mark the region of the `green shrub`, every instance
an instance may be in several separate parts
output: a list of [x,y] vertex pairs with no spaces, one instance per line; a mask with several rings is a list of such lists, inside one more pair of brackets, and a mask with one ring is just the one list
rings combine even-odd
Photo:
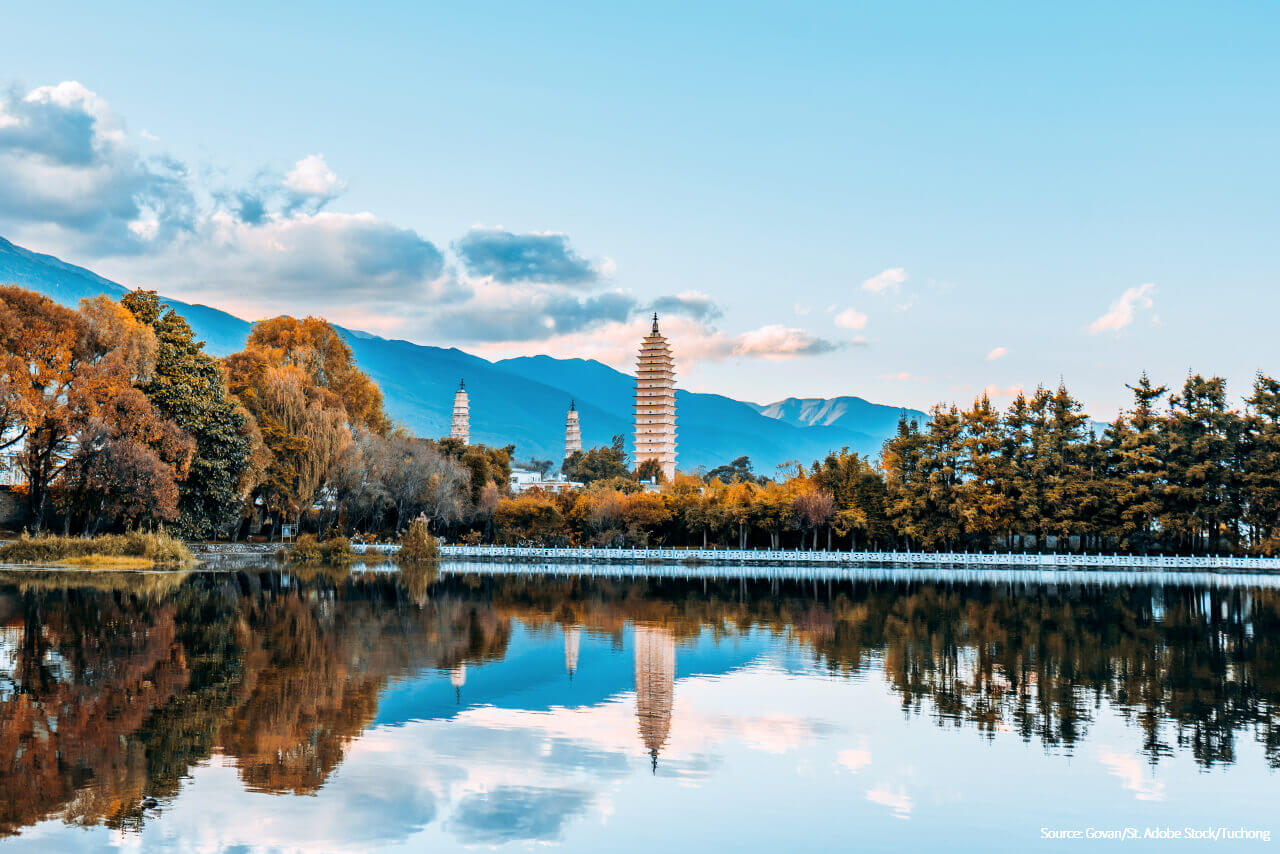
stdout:
[[419,518],[413,520],[403,535],[400,542],[401,548],[398,554],[399,560],[407,562],[424,562],[436,560],[439,554],[439,548],[436,538],[430,534],[426,520]]

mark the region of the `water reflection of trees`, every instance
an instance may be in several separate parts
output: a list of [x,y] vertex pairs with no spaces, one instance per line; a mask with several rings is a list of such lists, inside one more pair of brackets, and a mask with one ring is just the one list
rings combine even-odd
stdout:
[[628,621],[664,622],[681,638],[706,630],[733,634],[757,627],[794,638],[833,674],[881,670],[909,713],[928,714],[941,725],[971,726],[991,736],[1004,729],[1051,747],[1068,748],[1082,739],[1104,700],[1144,731],[1144,750],[1153,763],[1177,749],[1189,750],[1204,767],[1235,762],[1238,736],[1258,738],[1272,767],[1280,768],[1280,591],[1224,588],[871,583],[830,585],[655,582],[634,585],[501,581],[490,584],[496,607],[527,622],[543,619],[615,633]]
[[376,710],[377,697],[389,679],[419,669],[502,657],[510,627],[489,608],[454,598],[415,603],[393,581],[334,583],[323,577],[285,588],[278,573],[198,576],[162,597],[131,591],[29,585],[0,595],[5,657],[0,672],[0,834],[51,816],[115,827],[136,826],[143,818],[143,798],[172,796],[191,767],[219,752],[232,759],[248,789],[270,792],[313,793],[341,761],[346,744],[368,726]]
[[763,630],[790,640],[831,673],[882,672],[907,712],[992,734],[1004,730],[1065,750],[1085,737],[1103,702],[1120,710],[1141,728],[1151,761],[1184,749],[1205,766],[1232,763],[1240,736],[1260,739],[1273,766],[1280,767],[1280,593],[1271,590],[861,583],[836,587],[718,582],[633,582],[368,574],[313,570],[303,577],[275,572],[196,574],[171,584],[140,583],[137,576],[76,588],[55,577],[0,584],[0,757],[0,834],[51,816],[124,828],[144,819],[143,797],[171,797],[193,765],[220,753],[236,766],[245,786],[261,792],[316,792],[342,760],[347,744],[370,724],[387,682],[426,668],[448,669],[504,657],[514,620],[540,630],[571,626],[619,640],[627,623],[661,625],[676,640]]

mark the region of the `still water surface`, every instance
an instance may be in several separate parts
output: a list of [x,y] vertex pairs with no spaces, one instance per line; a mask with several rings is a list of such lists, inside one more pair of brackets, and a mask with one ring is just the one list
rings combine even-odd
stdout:
[[[963,580],[945,571],[810,582],[532,578],[476,572],[402,572],[378,567],[301,573],[270,569],[173,575],[0,573],[0,850],[531,850],[595,851],[1056,850],[1124,844],[1042,840],[1043,830],[1247,828],[1280,831],[1280,590],[1267,580],[1127,579],[1102,573],[1069,583],[997,572]],[[1253,850],[1265,842],[1218,841],[1202,847]]]

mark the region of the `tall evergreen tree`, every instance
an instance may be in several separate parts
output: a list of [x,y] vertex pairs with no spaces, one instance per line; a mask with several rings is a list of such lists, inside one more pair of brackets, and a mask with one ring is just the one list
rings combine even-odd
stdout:
[[[1002,420],[1003,443],[1001,451],[1004,480],[1003,489],[1009,497],[1010,529],[1019,536],[1035,532],[1039,522],[1038,507],[1034,503],[1039,487],[1033,482],[1031,474],[1031,448],[1032,416],[1030,402],[1020,390],[1011,403]],[[1010,548],[1014,544],[1010,536]]]
[[1133,395],[1133,407],[1119,416],[1107,431],[1106,440],[1115,476],[1114,492],[1116,523],[1113,533],[1119,538],[1119,545],[1129,551],[1149,552],[1156,544],[1155,520],[1162,514],[1162,499],[1167,475],[1164,461],[1166,451],[1162,417],[1157,410],[1158,401],[1168,392],[1167,386],[1153,386],[1145,371],[1135,385],[1127,385]]
[[181,532],[187,537],[204,538],[227,532],[239,518],[247,491],[253,431],[250,416],[228,391],[223,369],[218,360],[203,351],[204,343],[197,341],[189,324],[175,310],[161,303],[155,291],[135,290],[120,300],[136,319],[152,327],[158,342],[154,374],[143,390],[154,406],[195,440],[196,450],[186,479],[181,483],[179,502]]
[[1233,470],[1243,426],[1239,415],[1227,408],[1226,381],[1220,377],[1206,378],[1195,374],[1187,379],[1181,392],[1171,399],[1171,410],[1168,420],[1168,472],[1164,512],[1162,523],[1174,537],[1177,546],[1193,551],[1213,551],[1226,545],[1233,548],[1238,540],[1238,527],[1242,509],[1240,505],[1240,483]]
[[927,543],[930,522],[926,510],[926,488],[922,471],[925,457],[924,437],[919,425],[904,414],[899,420],[895,436],[888,440],[882,448],[881,464],[885,474],[887,497],[886,512],[895,529],[904,539],[908,550]]
[[1087,535],[1088,529],[1086,522],[1089,475],[1087,464],[1087,454],[1089,441],[1088,420],[1082,411],[1082,405],[1070,395],[1061,382],[1049,400],[1042,464],[1047,477],[1045,490],[1047,523],[1051,532],[1059,536],[1059,549],[1064,547],[1072,534]]
[[964,527],[973,539],[973,546],[988,549],[996,539],[1007,533],[1011,525],[1013,506],[1006,485],[1010,473],[1006,458],[1001,453],[1005,438],[1000,416],[987,395],[983,394],[961,415],[963,452],[961,465],[958,508]]
[[957,488],[961,480],[962,437],[963,427],[958,408],[954,405],[936,406],[932,409],[930,422],[922,434],[923,443],[920,469],[923,492],[921,498],[924,526],[918,535],[931,547],[949,549],[957,547],[964,533],[963,520],[959,512]]
[[1244,416],[1242,450],[1242,489],[1246,507],[1245,520],[1251,531],[1251,545],[1257,551],[1273,554],[1280,550],[1280,381],[1259,372],[1255,380],[1251,396],[1245,400],[1247,408]]

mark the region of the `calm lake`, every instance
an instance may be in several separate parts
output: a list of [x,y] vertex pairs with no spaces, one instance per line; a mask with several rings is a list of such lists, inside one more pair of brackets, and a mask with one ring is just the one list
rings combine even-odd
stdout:
[[[438,571],[258,569],[180,574],[0,572],[0,850],[350,851],[561,850],[569,852],[914,850],[1080,850],[1080,846],[1258,849],[1267,842],[1222,837],[1223,832],[1280,830],[1280,590],[1274,578],[881,570],[830,581],[540,577],[447,564]],[[1133,843],[1044,839],[1053,833],[1126,831],[1141,837]],[[1219,839],[1143,840],[1147,830],[1219,833]]]

